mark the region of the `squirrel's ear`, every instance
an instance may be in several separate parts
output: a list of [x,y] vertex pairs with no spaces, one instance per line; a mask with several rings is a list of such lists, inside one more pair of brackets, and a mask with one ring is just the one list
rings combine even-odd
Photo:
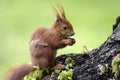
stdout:
[[56,25],[59,25],[62,21],[61,17],[59,16],[57,16],[56,23]]

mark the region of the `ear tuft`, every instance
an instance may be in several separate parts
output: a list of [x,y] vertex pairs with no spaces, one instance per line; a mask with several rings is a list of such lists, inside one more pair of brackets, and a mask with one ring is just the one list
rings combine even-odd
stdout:
[[56,17],[57,18],[61,17],[60,16],[56,8],[52,5],[52,8],[54,13]]
[[60,17],[63,19],[67,19],[66,18],[63,6],[60,4],[56,3],[57,8],[56,8],[52,5],[53,10],[55,14],[55,15],[57,18]]
[[57,3],[56,5],[60,12],[61,16],[61,18],[66,19],[65,12],[63,6],[61,4]]

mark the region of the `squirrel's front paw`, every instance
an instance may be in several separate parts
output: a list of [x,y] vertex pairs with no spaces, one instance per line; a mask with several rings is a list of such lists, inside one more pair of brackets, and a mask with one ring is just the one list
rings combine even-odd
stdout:
[[65,39],[63,40],[66,45],[70,45],[70,46],[74,44],[75,44],[75,39],[71,38],[67,38],[69,39]]
[[72,45],[75,44],[75,39],[71,38],[69,38],[69,42],[70,41],[68,45]]

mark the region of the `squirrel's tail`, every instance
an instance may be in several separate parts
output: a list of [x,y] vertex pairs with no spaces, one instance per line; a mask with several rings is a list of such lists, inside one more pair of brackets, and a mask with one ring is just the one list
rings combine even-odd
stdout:
[[10,69],[7,73],[3,80],[23,80],[23,78],[24,76],[32,71],[34,71],[33,65],[31,64],[26,64],[28,63],[24,64],[18,65]]

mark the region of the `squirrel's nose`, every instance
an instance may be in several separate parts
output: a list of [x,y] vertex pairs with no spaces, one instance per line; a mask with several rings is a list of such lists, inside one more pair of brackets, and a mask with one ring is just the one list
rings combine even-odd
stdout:
[[76,33],[73,32],[71,32],[71,36],[72,36]]

